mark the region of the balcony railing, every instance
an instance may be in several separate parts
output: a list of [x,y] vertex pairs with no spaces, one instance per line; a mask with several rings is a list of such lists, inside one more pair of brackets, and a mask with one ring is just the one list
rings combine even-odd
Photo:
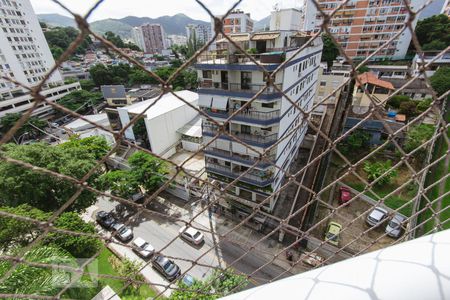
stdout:
[[[250,166],[252,166],[255,164],[256,158],[251,157],[247,155],[241,155],[237,153],[233,153],[229,151],[224,150],[211,147],[207,147],[204,151],[205,154],[208,154],[212,156],[218,157]],[[266,159],[260,162],[255,166],[258,168],[266,168],[270,166],[274,163],[276,159],[275,155],[269,155],[265,157]],[[269,160],[270,162],[266,161]]]
[[[232,83],[218,82],[206,81],[208,80],[199,82],[199,88],[206,89],[215,89],[231,91],[246,92],[254,94],[258,92],[263,89],[267,85],[263,84],[241,83]],[[280,92],[270,85],[269,87],[263,91],[264,94],[275,93]],[[275,84],[281,91],[282,88],[282,84]]]
[[[254,132],[254,134],[243,133],[238,131],[234,131],[230,133],[240,140],[251,145],[255,146],[264,147],[268,147],[272,145],[276,142],[278,134],[276,133],[269,133],[265,131]],[[203,134],[207,136],[214,136],[218,133],[218,129],[211,126],[203,126]],[[227,140],[232,140],[230,136],[224,134],[219,137]]]
[[269,172],[251,170],[250,172],[232,170],[231,167],[223,166],[219,164],[210,162],[206,162],[206,170],[212,172],[229,177],[234,179],[240,177],[239,180],[243,182],[263,187],[269,185],[273,181],[272,174]]
[[[244,109],[236,114],[231,120],[253,123],[260,125],[268,125],[279,122],[280,118],[280,110],[276,110],[268,112],[256,111],[251,108],[247,109]],[[205,113],[212,117],[223,118],[227,118],[237,111],[240,109],[229,109],[225,111],[215,110],[208,108],[201,108]]]
[[266,52],[258,54],[247,54],[247,55],[240,53],[236,54],[218,53],[212,53],[202,54],[197,57],[197,63],[206,64],[251,64],[255,65],[253,61],[248,57],[251,57],[259,63],[265,64],[281,64],[284,60],[284,53],[286,50],[295,49],[290,47],[288,48],[279,48],[267,49]]

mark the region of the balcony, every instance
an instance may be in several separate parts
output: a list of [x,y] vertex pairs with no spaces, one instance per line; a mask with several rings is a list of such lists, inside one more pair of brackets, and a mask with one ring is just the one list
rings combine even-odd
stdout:
[[[205,94],[211,94],[235,97],[247,98],[251,98],[255,95],[267,85],[263,84],[239,83],[211,82],[213,81],[204,80],[199,83],[198,93]],[[282,93],[277,90],[274,87],[270,86],[262,92],[258,98],[260,100],[273,100],[282,97]],[[275,84],[281,91],[282,88],[282,84]]]
[[[250,145],[265,148],[269,147],[276,142],[278,137],[278,133],[272,133],[264,131],[259,131],[252,134],[239,132],[235,132],[229,133],[238,139]],[[205,125],[203,128],[203,135],[213,137],[218,134],[218,129],[212,126]],[[229,135],[222,134],[218,138],[232,141],[233,140]]]
[[[268,112],[255,111],[251,108],[248,110],[239,111],[231,120],[233,121],[237,121],[267,126],[278,123],[280,119],[280,110],[276,110]],[[208,108],[201,108],[205,113],[214,118],[226,119],[230,116],[235,112],[239,109],[229,109],[225,111],[215,110]]]
[[[204,151],[205,154],[216,157],[236,162],[250,167],[254,165],[256,159],[248,155],[243,155],[211,147],[207,147]],[[259,162],[255,167],[262,169],[266,168],[273,165],[265,160],[268,160],[274,163],[276,159],[275,155],[268,155],[264,161]]]
[[273,180],[271,172],[266,172],[262,171],[252,170],[247,173],[243,171],[232,170],[231,167],[223,166],[219,164],[210,162],[206,162],[206,168],[207,172],[211,172],[228,177],[234,179],[238,178],[240,175],[239,181],[250,184],[255,185],[259,187],[263,187],[267,186],[271,184]]

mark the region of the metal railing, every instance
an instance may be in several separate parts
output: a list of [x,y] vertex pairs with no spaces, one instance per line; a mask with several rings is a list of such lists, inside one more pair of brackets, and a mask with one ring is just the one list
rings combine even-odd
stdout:
[[[252,166],[258,158],[233,152],[211,147],[207,147],[204,151],[204,153],[214,156],[237,162],[243,164]],[[276,156],[273,154],[265,157],[267,158],[258,163],[255,167],[258,168],[266,168],[270,166],[275,162]]]
[[[254,134],[246,133],[235,131],[231,132],[231,134],[238,139],[246,142],[252,145],[263,147],[268,147],[274,144],[277,139],[278,133],[269,133],[262,130],[258,132],[255,131]],[[205,125],[203,128],[203,134],[210,136],[214,136],[219,133],[218,129],[212,126]],[[234,140],[227,134],[221,134],[218,138],[229,140]]]
[[[230,91],[235,91],[247,93],[252,93],[254,94],[265,88],[266,84],[241,83],[231,83],[221,82],[203,81],[199,81],[199,88],[204,89],[216,89]],[[275,88],[282,89],[282,84],[275,84],[276,88],[272,86],[268,86],[263,92],[264,94],[277,93],[282,94]]]
[[271,172],[257,171],[254,170],[249,172],[241,171],[235,169],[231,169],[231,167],[224,166],[217,163],[213,163],[207,161],[205,166],[207,171],[211,171],[228,177],[235,178],[239,178],[239,181],[248,182],[246,183],[257,185],[263,187],[269,185],[273,180]]

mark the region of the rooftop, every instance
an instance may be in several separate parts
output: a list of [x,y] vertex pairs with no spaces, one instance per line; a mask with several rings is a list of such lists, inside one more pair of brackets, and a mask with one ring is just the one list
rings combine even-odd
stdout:
[[104,98],[106,99],[111,98],[126,98],[126,91],[124,86],[122,85],[102,85],[101,88],[102,93]]
[[[158,97],[153,98],[127,106],[118,109],[125,110],[132,114],[140,114],[148,108],[146,115],[147,119],[152,119],[176,109],[187,104],[179,99],[171,93],[167,93],[169,94],[164,94],[158,101]],[[189,103],[197,107],[198,98],[198,94],[187,90],[175,92],[175,94]],[[152,106],[149,108],[147,107]]]
[[[378,79],[376,75],[374,73],[370,72],[365,72],[365,73],[358,75],[358,78],[361,82],[361,84],[365,84],[367,83],[381,87],[388,89],[393,90],[395,89],[393,85],[389,82],[384,80]],[[356,85],[359,86],[359,84],[357,81]]]

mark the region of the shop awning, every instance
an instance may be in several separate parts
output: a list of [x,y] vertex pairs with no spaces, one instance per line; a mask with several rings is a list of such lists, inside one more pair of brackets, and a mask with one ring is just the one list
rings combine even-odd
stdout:
[[201,107],[205,107],[209,108],[211,107],[213,98],[209,96],[205,95],[199,95],[199,100],[198,105]]
[[214,96],[213,99],[211,108],[213,109],[222,110],[222,111],[227,110],[229,98],[222,96]]
[[189,136],[192,137],[202,137],[202,129],[201,127],[202,121],[200,117],[196,117],[196,118],[184,126],[177,130],[177,132],[183,135]]
[[280,33],[256,33],[252,36],[251,40],[255,41],[262,40],[270,40],[275,39],[280,36]]

